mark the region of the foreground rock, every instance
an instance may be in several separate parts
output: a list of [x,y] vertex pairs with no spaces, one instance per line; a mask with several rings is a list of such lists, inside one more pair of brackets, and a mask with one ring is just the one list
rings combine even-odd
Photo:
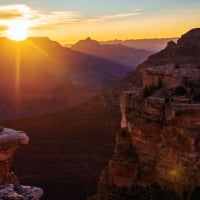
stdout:
[[[110,161],[108,166],[102,173],[99,183],[98,194],[94,198],[100,200],[111,200],[132,199],[143,200],[156,199],[169,200],[200,199],[200,177],[200,87],[200,60],[198,52],[200,52],[200,29],[194,29],[186,34],[179,40],[177,44],[173,43],[168,44],[167,48],[161,52],[153,56],[138,69],[140,81],[135,89],[124,92],[121,99],[121,109],[122,117],[121,128],[116,137],[116,145],[114,155]],[[162,64],[163,60],[164,58],[167,64]]]
[[0,199],[3,200],[39,200],[43,193],[42,189],[35,187],[26,186],[20,185],[18,180],[14,173],[13,172],[9,172],[9,168],[13,158],[13,156],[18,146],[22,144],[28,144],[29,140],[29,139],[25,133],[11,129],[0,127]]

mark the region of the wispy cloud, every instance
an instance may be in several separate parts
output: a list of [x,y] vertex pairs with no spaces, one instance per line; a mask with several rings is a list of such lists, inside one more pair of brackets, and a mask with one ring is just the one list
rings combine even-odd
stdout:
[[115,20],[120,19],[131,17],[141,14],[142,10],[138,9],[131,12],[117,13],[116,13],[112,15],[98,16],[91,18],[84,16],[82,12],[78,11],[56,11],[44,12],[32,8],[27,5],[23,4],[15,4],[13,5],[6,5],[0,6],[0,24],[5,25],[9,25],[9,22],[13,20],[22,20],[27,22],[27,26],[31,29],[37,30],[50,29],[55,29],[60,27],[64,25],[74,24],[93,23],[99,23],[111,20]]
[[17,7],[18,7],[17,5],[11,6],[12,5],[7,5],[5,6],[0,6],[0,19],[3,20],[1,19],[5,20],[14,19],[20,17],[22,17],[22,14]]
[[1,5],[0,8],[0,20],[11,20],[21,18],[25,19],[29,19],[30,16],[34,14],[34,12],[31,8],[26,5],[22,4],[16,4],[12,5]]
[[0,9],[0,19],[6,19],[6,20],[10,19],[14,19],[18,17],[21,17],[22,16],[21,13],[13,11],[12,12],[8,12],[2,11]]
[[62,25],[65,24],[65,25],[70,24],[79,23],[83,21],[84,21],[84,19],[81,13],[82,12],[66,11],[51,11],[53,12],[45,13],[38,13],[38,17],[35,20],[34,27],[33,25],[32,29],[46,29],[57,28],[57,27]]
[[127,13],[123,13],[112,15],[104,16],[103,19],[109,19],[124,18],[134,16],[140,14],[137,12],[131,12]]
[[139,15],[141,14],[142,10],[140,9],[138,9],[132,12],[120,13],[118,13],[113,15],[109,15],[100,17],[102,19],[106,20],[110,19],[114,19],[125,18],[134,16]]
[[132,17],[138,15],[140,15],[142,11],[141,9],[137,9],[137,10],[130,12],[121,13],[117,13],[112,15],[107,15],[98,17],[95,19],[93,19],[95,23],[96,20],[97,22],[100,21],[98,22],[103,21],[101,22],[109,20],[115,20],[125,18]]
[[52,12],[48,14],[44,15],[41,15],[38,25],[34,26],[33,29],[39,29],[37,30],[46,29],[54,29],[60,27],[58,26],[74,24],[95,23],[99,23],[114,20],[126,18],[135,16],[140,14],[142,12],[137,11],[135,12],[119,13],[111,15],[98,16],[93,18],[88,18],[84,16],[83,16],[81,12],[64,11],[61,11],[57,12]]
[[8,27],[3,25],[0,25],[0,31],[3,31],[8,30]]

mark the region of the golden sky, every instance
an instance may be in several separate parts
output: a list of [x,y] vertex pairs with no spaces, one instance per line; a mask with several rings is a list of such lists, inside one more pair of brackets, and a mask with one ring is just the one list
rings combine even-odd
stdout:
[[199,27],[200,11],[200,1],[194,0],[191,2],[184,0],[178,0],[163,2],[156,0],[149,1],[145,0],[136,1],[132,0],[103,0],[99,1],[95,0],[59,0],[55,1],[39,0],[34,2],[23,0],[19,1],[9,0],[7,4],[0,4],[0,36],[5,36],[11,38],[24,38],[27,36],[47,36],[53,40],[56,40],[62,43],[73,43],[81,39],[89,37],[101,41],[119,39],[124,39],[160,38],[179,37],[192,28]]

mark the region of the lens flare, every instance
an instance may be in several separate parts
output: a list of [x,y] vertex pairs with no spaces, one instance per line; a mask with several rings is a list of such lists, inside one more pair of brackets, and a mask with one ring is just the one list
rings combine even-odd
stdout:
[[12,21],[14,22],[10,23],[9,28],[7,31],[7,37],[12,40],[19,41],[25,40],[26,39],[28,35],[28,31],[27,26],[26,24],[20,21]]

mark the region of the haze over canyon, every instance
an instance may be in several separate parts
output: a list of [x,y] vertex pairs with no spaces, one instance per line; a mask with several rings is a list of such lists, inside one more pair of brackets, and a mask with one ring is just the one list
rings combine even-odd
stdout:
[[[31,37],[22,42],[15,42],[1,37],[1,80],[1,119],[4,126],[23,131],[29,135],[31,143],[20,148],[17,152],[11,169],[15,171],[21,184],[36,185],[44,189],[43,199],[53,200],[74,199],[102,199],[106,200],[125,199],[199,199],[199,189],[198,177],[199,155],[199,107],[200,95],[199,86],[200,74],[199,70],[200,62],[199,52],[200,28],[190,30],[177,40],[171,41],[165,44],[165,48],[157,53],[152,49],[145,50],[129,47],[122,44],[105,44],[89,38],[78,42],[70,48],[63,47],[58,43],[44,37],[37,38]],[[9,165],[1,169],[6,169],[2,179],[8,179]],[[41,191],[38,187],[38,196],[41,196]],[[6,141],[7,145],[10,149],[11,145]],[[12,184],[17,184],[12,178]]]

